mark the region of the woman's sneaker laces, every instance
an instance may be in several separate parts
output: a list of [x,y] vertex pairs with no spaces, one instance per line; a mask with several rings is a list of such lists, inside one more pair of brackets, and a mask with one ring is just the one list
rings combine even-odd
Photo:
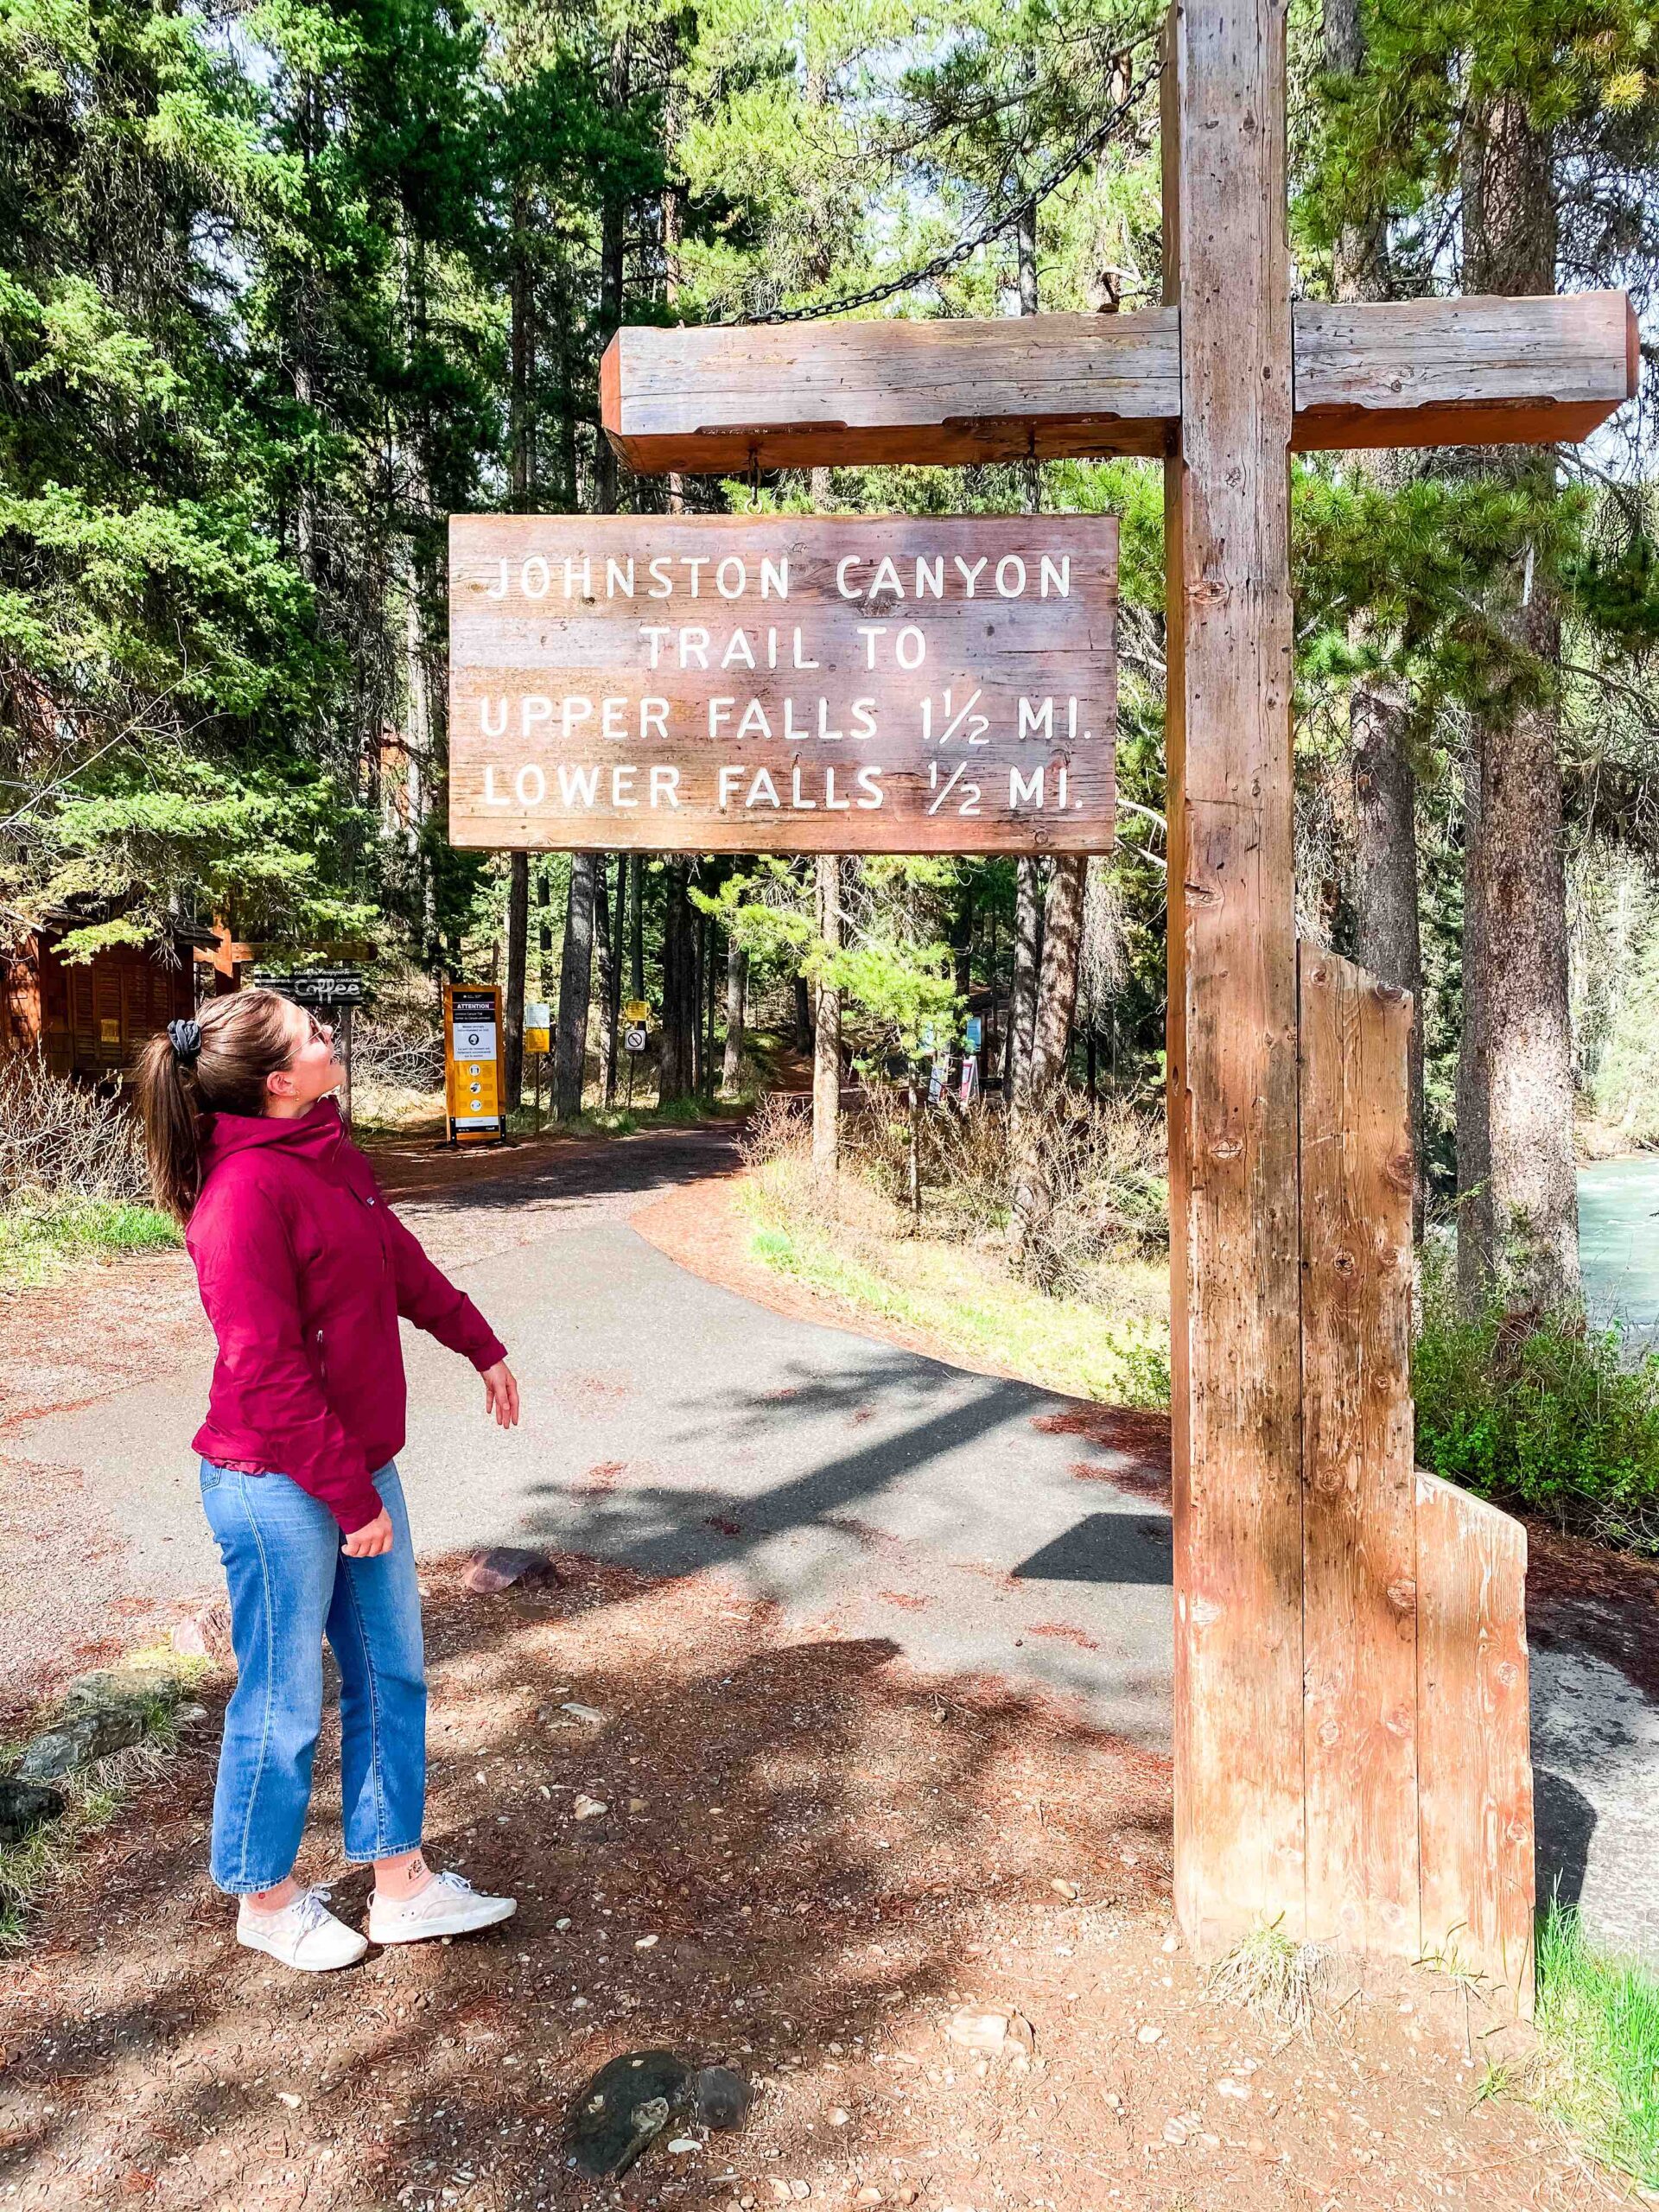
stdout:
[[311,1972],[330,1971],[352,1965],[364,1955],[368,1947],[363,1936],[335,1916],[327,1907],[331,1892],[323,1885],[302,1889],[285,1905],[274,1911],[261,1911],[245,1897],[238,1909],[237,1939],[241,1946],[264,1952],[295,1969]]
[[437,1873],[410,1897],[396,1902],[382,1898],[378,1891],[372,1898],[367,1925],[368,1939],[378,1945],[414,1942],[469,1932],[503,1922],[516,1912],[516,1898],[489,1896],[474,1891],[467,1879],[449,1872]]

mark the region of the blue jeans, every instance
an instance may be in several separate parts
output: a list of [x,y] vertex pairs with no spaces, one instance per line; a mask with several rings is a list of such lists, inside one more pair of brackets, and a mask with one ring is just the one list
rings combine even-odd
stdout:
[[238,1896],[275,1887],[292,1872],[307,1815],[322,1705],[322,1640],[325,1633],[340,1665],[342,1789],[346,1857],[359,1864],[412,1850],[421,1845],[424,1803],[426,1695],[419,1595],[405,1506],[395,1462],[372,1478],[396,1532],[393,1550],[378,1557],[346,1559],[339,1527],[326,1507],[283,1474],[248,1475],[201,1463],[202,1500],[227,1576],[238,1679],[227,1708],[213,1808],[211,1874],[219,1890]]

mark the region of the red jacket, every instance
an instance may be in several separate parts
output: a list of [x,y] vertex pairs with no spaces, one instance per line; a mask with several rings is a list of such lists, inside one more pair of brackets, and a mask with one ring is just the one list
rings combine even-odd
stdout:
[[374,1519],[382,1506],[370,1477],[403,1448],[407,1402],[397,1318],[402,1314],[485,1371],[505,1351],[471,1300],[444,1277],[381,1196],[370,1163],[347,1138],[334,1101],[325,1097],[296,1119],[215,1115],[203,1148],[204,1180],[186,1236],[218,1346],[207,1420],[193,1441],[204,1458],[284,1473],[327,1505],[346,1534]]

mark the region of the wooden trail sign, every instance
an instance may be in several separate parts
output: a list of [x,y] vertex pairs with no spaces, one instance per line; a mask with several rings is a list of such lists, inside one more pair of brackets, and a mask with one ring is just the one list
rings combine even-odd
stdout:
[[451,521],[450,834],[457,844],[669,851],[1077,851],[1108,850],[1115,836],[1116,521],[1080,517],[869,519],[458,517]]
[[1414,1956],[1444,1952],[1530,2004],[1532,1875],[1522,1530],[1505,1515],[1414,1472],[1409,1389],[1409,1150],[1403,1070],[1409,1011],[1399,993],[1294,938],[1289,454],[1301,448],[1581,439],[1636,391],[1635,320],[1624,296],[1340,305],[1292,302],[1286,230],[1286,0],[1179,0],[1169,15],[1163,81],[1165,305],[1149,315],[621,332],[601,365],[601,415],[619,454],[652,470],[1132,453],[1166,456],[1173,1476],[1176,1567],[1175,1889],[1181,1924],[1204,1955],[1268,1922],[1290,1935]]

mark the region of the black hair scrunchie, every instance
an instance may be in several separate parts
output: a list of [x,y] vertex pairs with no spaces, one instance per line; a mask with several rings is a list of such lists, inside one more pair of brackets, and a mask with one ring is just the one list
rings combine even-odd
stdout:
[[199,1023],[193,1019],[170,1020],[168,1026],[168,1034],[176,1058],[184,1066],[194,1066],[199,1057],[202,1047],[202,1033]]

